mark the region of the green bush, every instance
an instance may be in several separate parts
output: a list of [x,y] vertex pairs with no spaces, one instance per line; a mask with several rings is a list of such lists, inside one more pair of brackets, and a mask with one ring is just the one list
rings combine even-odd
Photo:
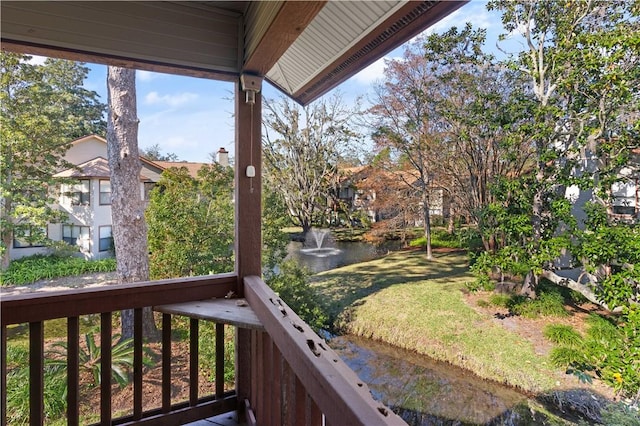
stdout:
[[582,343],[582,336],[571,326],[559,324],[548,324],[543,331],[543,335],[549,340],[554,343],[560,345],[572,347],[579,347]]
[[471,292],[475,292],[483,290],[484,291],[491,291],[495,290],[495,283],[489,277],[485,275],[480,275],[475,280],[466,282],[465,287]]
[[507,308],[512,297],[506,294],[499,293],[497,294],[493,294],[491,295],[489,300],[492,305]]
[[552,350],[550,358],[555,365],[567,368],[567,372],[575,375],[585,381],[590,381],[597,377],[612,386],[622,395],[631,398],[638,398],[640,391],[640,338],[640,308],[635,305],[626,309],[617,323],[597,315],[591,315],[587,322],[588,328],[584,337],[570,327],[556,325],[547,327],[544,333],[547,338],[558,345]]
[[510,312],[528,318],[535,318],[543,316],[552,316],[561,317],[569,315],[565,308],[565,299],[561,292],[555,289],[548,289],[545,291],[541,291],[537,298],[533,299],[521,295],[513,296],[508,305]]
[[633,408],[623,403],[619,402],[608,405],[601,413],[601,421],[604,425],[627,426],[640,426],[640,414],[637,408]]
[[[449,233],[443,229],[434,229],[431,234],[431,244],[432,248],[454,248],[456,249],[463,248],[462,240],[459,234],[455,233]],[[426,247],[426,239],[424,235],[409,242],[410,247]]]
[[116,260],[112,258],[102,260],[88,261],[82,258],[74,257],[61,257],[53,255],[36,255],[12,261],[8,269],[0,275],[0,285],[24,285],[33,283],[40,280],[79,275],[88,273],[109,272],[116,270]]
[[318,330],[327,326],[328,322],[328,318],[322,308],[322,303],[319,295],[315,289],[308,284],[307,279],[307,273],[296,264],[295,261],[285,261],[280,266],[279,273],[273,275],[267,278],[266,282],[271,288],[276,293],[281,297],[283,301],[297,313],[299,317],[314,329]]

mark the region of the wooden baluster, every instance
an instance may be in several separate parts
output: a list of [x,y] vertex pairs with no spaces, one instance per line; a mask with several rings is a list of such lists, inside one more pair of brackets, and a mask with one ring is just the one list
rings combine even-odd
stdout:
[[216,359],[215,366],[215,388],[216,398],[222,398],[224,393],[224,388],[225,380],[224,376],[225,364],[225,352],[224,341],[225,337],[224,324],[220,323],[216,323],[215,328],[215,353]]
[[257,356],[258,351],[257,346],[258,336],[261,332],[255,330],[251,330],[251,341],[250,345],[251,361],[250,360],[251,368],[251,379],[250,383],[251,387],[251,392],[250,399],[251,409],[255,412],[257,407],[256,405],[259,397],[258,392],[258,388],[259,364]]
[[295,407],[295,420],[293,424],[298,425],[307,425],[306,419],[307,417],[306,412],[307,408],[306,401],[307,393],[305,388],[299,378],[295,375],[294,401]]
[[295,424],[296,415],[295,392],[295,383],[296,377],[286,360],[282,356],[282,383],[281,390],[282,412],[282,420],[281,424],[291,425]]
[[277,346],[272,341],[272,377],[271,379],[272,389],[270,393],[272,399],[271,410],[271,420],[270,424],[277,425],[283,424],[281,391],[282,387],[282,380],[283,358]]
[[77,426],[79,423],[79,317],[67,317],[67,424],[71,426]]
[[306,424],[310,426],[322,426],[322,413],[318,406],[307,392],[306,398],[307,410],[307,417]]
[[199,319],[190,318],[190,343],[189,366],[190,383],[189,386],[189,402],[190,406],[195,406],[198,402],[198,391],[199,386],[198,382],[199,370],[198,362],[199,352]]
[[0,426],[6,426],[6,421],[7,412],[6,414],[7,394],[6,390],[7,370],[7,361],[6,357],[7,339],[6,335],[7,333],[7,327],[2,324],[0,331]]
[[101,381],[100,386],[101,404],[101,424],[105,426],[110,425],[112,416],[111,407],[111,380],[112,358],[111,346],[112,340],[112,319],[111,312],[101,313],[101,361]]
[[261,332],[257,334],[256,347],[257,378],[257,394],[253,397],[255,401],[251,403],[255,404],[254,408],[258,424],[265,424],[266,420],[264,416],[264,409],[266,394],[263,392],[264,388],[264,384],[265,366],[262,364],[263,360],[263,341],[265,333]]
[[262,407],[263,414],[260,416],[263,420],[264,424],[270,424],[271,410],[273,402],[272,395],[274,391],[272,387],[272,351],[273,343],[268,333],[263,333],[262,348],[262,365],[263,377],[261,393],[262,393],[264,403]]
[[171,314],[163,314],[162,317],[162,413],[168,413],[171,409]]
[[133,377],[133,388],[134,392],[133,397],[133,402],[134,406],[133,411],[134,420],[139,420],[142,418],[143,408],[143,402],[142,398],[143,394],[142,390],[143,386],[143,308],[134,308],[134,354]]
[[29,324],[29,366],[30,394],[30,425],[42,425],[44,420],[44,403],[43,399],[44,395],[44,329],[43,322],[33,322]]

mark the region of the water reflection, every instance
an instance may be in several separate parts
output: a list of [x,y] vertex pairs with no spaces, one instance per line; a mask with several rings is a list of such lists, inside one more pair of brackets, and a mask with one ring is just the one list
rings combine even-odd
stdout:
[[300,242],[291,241],[287,248],[288,254],[287,259],[294,259],[299,265],[307,267],[313,273],[317,273],[323,271],[332,269],[351,264],[372,260],[387,254],[391,250],[398,248],[399,242],[392,246],[388,245],[378,246],[366,243],[354,242],[335,242],[329,247],[324,247],[321,249],[310,250]]
[[543,414],[531,411],[527,403],[527,398],[514,390],[482,380],[462,369],[384,344],[351,336],[337,336],[330,341],[332,347],[369,387],[374,397],[392,409],[411,425],[524,425],[545,424],[547,419]]

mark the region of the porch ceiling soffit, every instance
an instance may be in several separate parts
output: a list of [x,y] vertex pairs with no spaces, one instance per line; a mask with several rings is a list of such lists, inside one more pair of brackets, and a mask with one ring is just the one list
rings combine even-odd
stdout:
[[1,32],[3,49],[91,62],[232,81],[245,72],[263,76],[282,91],[302,104],[306,104],[317,98],[461,6],[467,1],[409,1],[391,0],[369,1],[179,1],[173,2],[151,1],[49,1],[27,2],[2,0],[1,4]]

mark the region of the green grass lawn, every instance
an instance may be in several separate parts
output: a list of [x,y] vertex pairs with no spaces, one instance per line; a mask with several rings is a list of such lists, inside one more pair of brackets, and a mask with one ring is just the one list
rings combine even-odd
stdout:
[[466,254],[460,253],[436,253],[433,261],[427,261],[422,251],[395,252],[381,259],[324,272],[311,277],[311,282],[325,298],[328,313],[340,331],[379,340],[472,370],[481,377],[508,384],[529,392],[542,392],[552,389],[555,384],[554,377],[557,373],[545,356],[537,355],[529,342],[495,323],[492,317],[478,313],[464,302],[462,290],[466,282],[474,279],[468,270]]

